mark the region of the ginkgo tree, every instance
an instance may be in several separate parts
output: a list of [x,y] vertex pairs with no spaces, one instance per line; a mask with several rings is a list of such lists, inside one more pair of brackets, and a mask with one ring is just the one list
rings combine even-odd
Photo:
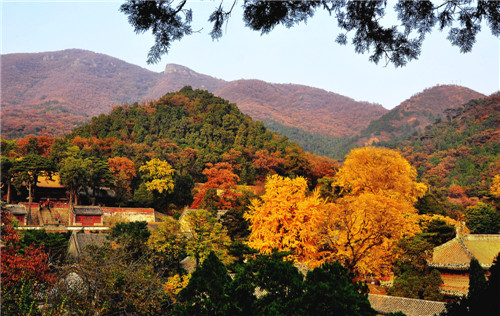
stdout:
[[143,173],[143,177],[146,181],[144,182],[147,190],[152,191],[156,191],[161,194],[165,191],[169,192],[173,191],[174,187],[174,182],[173,178],[175,171],[172,167],[167,161],[163,161],[155,158],[147,162],[139,168],[139,171]]
[[344,165],[335,177],[332,184],[338,191],[335,198],[330,204],[321,199],[318,189],[308,195],[306,179],[299,177],[293,179],[285,178],[275,175],[268,177],[265,187],[266,191],[260,200],[253,200],[250,210],[245,215],[250,224],[249,246],[256,248],[262,253],[270,253],[274,250],[291,252],[291,259],[305,263],[311,268],[330,261],[339,261],[348,268],[360,274],[387,274],[395,255],[392,249],[399,239],[413,235],[420,230],[418,214],[413,205],[419,197],[424,195],[427,186],[416,181],[416,172],[398,152],[387,149],[368,147],[354,150],[346,157]]
[[326,229],[327,245],[331,250],[332,257],[342,262],[345,266],[361,274],[384,274],[389,272],[390,264],[394,258],[394,254],[391,250],[399,239],[413,235],[420,230],[417,211],[413,205],[417,199],[425,194],[427,188],[424,184],[416,182],[417,172],[398,152],[389,149],[370,147],[366,147],[352,150],[346,157],[345,163],[340,169],[333,184],[340,189],[340,196],[330,206],[328,222]]
[[305,178],[299,177],[294,179],[286,178],[276,175],[268,176],[265,188],[265,193],[260,199],[254,199],[251,204],[249,212],[245,214],[245,218],[250,222],[251,233],[249,237],[249,246],[257,249],[262,253],[269,254],[274,250],[291,252],[291,259],[305,263],[311,267],[319,266],[322,262],[323,254],[321,247],[321,235],[320,226],[326,220],[325,203],[319,196],[319,191],[315,190],[311,195],[307,195],[308,186]]

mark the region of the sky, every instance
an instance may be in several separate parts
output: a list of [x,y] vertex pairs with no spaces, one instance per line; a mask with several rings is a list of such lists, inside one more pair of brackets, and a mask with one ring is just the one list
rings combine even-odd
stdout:
[[[199,31],[172,44],[169,54],[164,56],[158,64],[150,65],[146,64],[147,54],[155,39],[150,33],[136,34],[119,8],[123,1],[23,1],[1,0],[1,54],[32,53],[77,48],[105,54],[156,72],[162,72],[168,63],[180,64],[200,73],[226,80],[258,79],[274,83],[292,83],[306,85],[345,95],[359,101],[378,103],[389,109],[394,107],[415,94],[438,84],[453,84],[462,85],[487,95],[500,90],[500,40],[492,35],[487,25],[483,26],[471,53],[463,54],[446,39],[447,33],[436,30],[425,39],[420,57],[401,69],[382,61],[377,65],[368,61],[369,55],[356,54],[352,45],[341,46],[334,41],[339,32],[334,19],[324,12],[318,11],[315,16],[303,24],[288,29],[282,26],[276,27],[270,34],[262,35],[245,27],[242,18],[241,1],[237,4],[221,39],[213,42],[209,35],[211,26],[207,21],[210,14],[220,3],[213,1],[188,1],[189,6],[193,9],[193,29]],[[385,23],[392,24],[390,15]],[[393,6],[390,0],[388,7]]]

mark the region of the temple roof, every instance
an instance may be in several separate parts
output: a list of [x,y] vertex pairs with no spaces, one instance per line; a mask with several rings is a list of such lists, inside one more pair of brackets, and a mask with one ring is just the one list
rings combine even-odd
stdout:
[[103,215],[103,213],[102,209],[98,206],[72,206],[72,212],[76,215]]
[[469,286],[469,274],[446,274],[442,273],[441,276],[443,283],[440,287],[440,292],[447,295],[456,296],[464,296],[468,294]]
[[373,294],[368,294],[368,298],[373,309],[378,313],[386,315],[392,312],[393,313],[400,311],[409,316],[426,316],[439,315],[445,308],[445,302],[440,302],[408,298]]
[[442,245],[434,248],[433,257],[429,264],[430,267],[438,268],[442,268],[454,270],[468,270],[472,258],[475,257],[483,268],[488,269],[492,264],[494,259],[500,251],[500,234],[493,235],[479,234],[466,234],[462,235],[458,235],[453,239]]
[[11,204],[13,205],[8,205],[6,206],[8,211],[14,215],[27,215],[27,211],[25,206],[23,205],[15,205]]

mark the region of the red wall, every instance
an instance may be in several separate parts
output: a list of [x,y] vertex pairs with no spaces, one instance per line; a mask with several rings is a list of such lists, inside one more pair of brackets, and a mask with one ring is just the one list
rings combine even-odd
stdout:
[[80,215],[76,215],[75,218],[75,223],[80,223],[84,226],[92,226],[97,223],[98,224],[102,223],[101,222],[101,217],[100,215],[92,216]]
[[22,224],[25,224],[24,220],[25,216],[23,215],[14,215],[17,220]]

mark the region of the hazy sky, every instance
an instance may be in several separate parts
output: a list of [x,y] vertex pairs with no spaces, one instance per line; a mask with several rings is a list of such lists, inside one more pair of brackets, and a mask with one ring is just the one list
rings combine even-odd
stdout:
[[118,10],[123,1],[2,1],[2,23],[1,54],[28,52],[39,52],[78,48],[106,54],[160,73],[168,62],[186,66],[197,72],[227,80],[246,79],[261,79],[269,82],[303,84],[342,94],[357,100],[379,103],[390,109],[423,89],[439,84],[460,84],[487,95],[500,90],[499,39],[493,36],[485,24],[471,53],[462,54],[446,40],[447,34],[436,31],[426,39],[419,59],[402,68],[396,68],[383,62],[376,65],[368,61],[368,55],[355,55],[353,45],[341,46],[333,42],[338,33],[335,20],[327,14],[320,11],[306,23],[289,29],[279,26],[267,36],[243,27],[241,1],[234,10],[223,37],[218,41],[212,41],[208,34],[212,26],[207,22],[210,12],[220,3],[212,1],[192,1],[188,2],[193,9],[194,29],[201,31],[172,44],[170,53],[162,58],[161,62],[155,65],[146,65],[147,54],[154,41],[151,34],[135,34],[125,15]]

